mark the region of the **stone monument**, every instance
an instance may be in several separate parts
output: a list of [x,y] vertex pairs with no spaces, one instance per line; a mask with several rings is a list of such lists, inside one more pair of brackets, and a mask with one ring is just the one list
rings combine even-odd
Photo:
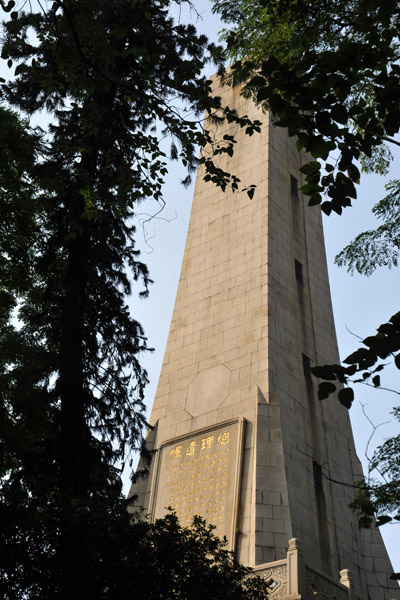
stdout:
[[317,397],[317,384],[308,370],[313,365],[339,362],[326,264],[320,207],[309,208],[299,189],[303,183],[300,167],[304,159],[284,130],[271,125],[270,117],[240,95],[240,85],[222,88],[215,78],[215,91],[232,109],[263,121],[262,133],[249,137],[235,125],[226,124],[215,129],[216,140],[226,134],[234,135],[237,141],[233,158],[221,157],[219,166],[241,178],[243,183],[257,185],[253,200],[244,193],[224,192],[204,180],[199,168],[179,286],[159,384],[150,419],[153,428],[148,436],[148,446],[154,453],[148,476],[134,483],[131,491],[151,519],[164,515],[169,505],[175,509],[183,525],[189,525],[196,513],[215,525],[217,534],[225,537],[240,561],[255,568],[269,583],[271,598],[342,600],[358,599],[387,600],[400,597],[397,583],[389,578],[392,569],[378,529],[360,530],[349,506],[355,492],[351,486],[363,477],[355,450],[348,412],[335,398],[320,402]]

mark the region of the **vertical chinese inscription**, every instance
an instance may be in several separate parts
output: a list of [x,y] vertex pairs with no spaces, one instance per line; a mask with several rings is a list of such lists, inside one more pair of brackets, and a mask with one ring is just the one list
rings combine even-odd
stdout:
[[243,420],[238,419],[195,433],[183,438],[179,438],[161,445],[158,459],[156,489],[152,504],[152,513],[156,519],[164,514],[169,506],[175,510],[183,526],[189,526],[194,516],[199,515],[216,526],[216,535],[227,537],[231,548],[233,549],[240,478],[242,452]]

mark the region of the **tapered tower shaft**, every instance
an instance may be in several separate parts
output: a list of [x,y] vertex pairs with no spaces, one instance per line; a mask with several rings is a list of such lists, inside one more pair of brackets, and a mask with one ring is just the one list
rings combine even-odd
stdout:
[[[334,399],[318,402],[316,384],[309,371],[310,365],[339,362],[330,295],[320,211],[318,207],[310,208],[300,192],[302,156],[284,130],[273,126],[268,115],[240,95],[240,86],[220,87],[216,79],[215,91],[232,109],[263,121],[262,133],[250,137],[234,125],[224,125],[215,129],[216,140],[225,134],[234,135],[237,142],[233,158],[222,155],[219,166],[241,178],[242,184],[257,184],[253,200],[244,193],[223,192],[205,180],[199,168],[179,287],[161,375],[150,421],[154,428],[149,437],[149,445],[156,451],[148,477],[132,487],[140,503],[153,518],[164,514],[167,506],[172,505],[183,523],[189,524],[193,514],[200,514],[216,525],[218,533],[226,535],[239,560],[251,566],[263,565],[276,584],[271,590],[272,597],[343,598],[349,585],[345,574],[335,588],[341,570],[348,569],[353,573],[356,595],[374,600],[396,598],[396,584],[387,579],[392,570],[378,530],[360,531],[349,505],[355,493],[351,486],[362,478],[347,411]],[[289,557],[301,546],[293,539],[287,555],[289,537],[302,541],[304,565],[297,568],[298,584],[289,583]]]

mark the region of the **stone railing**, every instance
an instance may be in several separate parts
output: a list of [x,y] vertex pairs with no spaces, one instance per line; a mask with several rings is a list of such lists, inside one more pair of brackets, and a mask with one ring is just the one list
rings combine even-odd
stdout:
[[304,564],[301,544],[295,537],[289,540],[289,546],[286,559],[258,565],[255,569],[256,574],[266,580],[270,591],[269,596],[275,600],[356,600],[353,578],[351,571],[346,569],[340,571],[340,579],[336,580],[308,565]]
[[[305,600],[355,600],[354,591],[354,587],[352,584],[351,572],[348,570],[344,570],[340,572],[340,582],[312,568],[305,566],[304,595]],[[350,585],[346,585],[345,581]]]
[[259,576],[266,580],[269,588],[269,596],[272,598],[285,598],[288,594],[288,578],[287,559],[276,561],[257,566],[254,570]]

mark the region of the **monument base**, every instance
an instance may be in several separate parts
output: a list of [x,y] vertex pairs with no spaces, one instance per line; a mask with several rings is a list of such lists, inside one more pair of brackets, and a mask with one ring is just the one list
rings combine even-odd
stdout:
[[367,600],[362,596],[356,594],[352,572],[347,569],[341,570],[337,581],[304,562],[300,541],[293,537],[289,541],[288,556],[284,559],[259,565],[253,569],[256,574],[266,580],[269,588],[269,597],[278,600]]

